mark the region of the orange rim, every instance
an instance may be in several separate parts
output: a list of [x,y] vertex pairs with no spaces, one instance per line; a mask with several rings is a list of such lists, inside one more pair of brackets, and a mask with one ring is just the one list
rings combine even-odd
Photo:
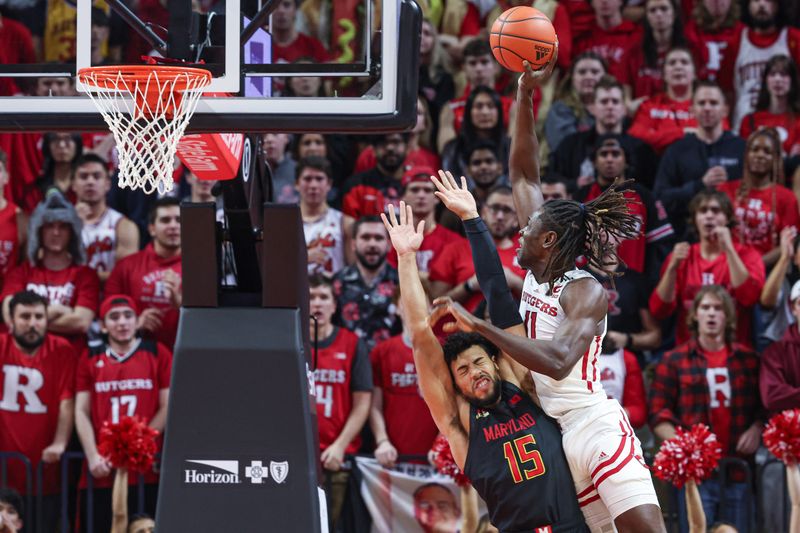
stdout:
[[102,89],[114,89],[119,88],[117,84],[120,77],[127,81],[146,82],[153,74],[157,74],[159,80],[167,82],[177,80],[176,91],[185,90],[190,87],[199,88],[205,87],[211,82],[212,76],[208,70],[188,67],[153,65],[119,65],[115,66],[103,66],[82,68],[78,73],[79,80],[86,85]]

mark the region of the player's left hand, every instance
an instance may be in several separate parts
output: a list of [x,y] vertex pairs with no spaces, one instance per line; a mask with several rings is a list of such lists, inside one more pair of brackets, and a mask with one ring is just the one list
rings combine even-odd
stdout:
[[330,471],[340,471],[344,460],[344,447],[335,442],[322,452],[320,459],[324,468]]
[[438,190],[434,194],[443,202],[445,206],[462,220],[470,220],[478,217],[477,205],[473,194],[469,191],[465,177],[461,176],[461,185],[460,187],[450,171],[438,170],[439,178],[431,176],[432,181]]
[[762,431],[760,424],[753,424],[742,434],[738,440],[736,449],[737,453],[744,455],[751,455],[756,452],[760,444]]
[[56,444],[54,443],[45,448],[42,452],[42,461],[49,464],[54,463],[59,461],[61,457],[65,450],[65,445],[61,444]]
[[389,209],[389,218],[383,212],[380,216],[390,236],[391,241],[397,253],[398,257],[400,256],[418,251],[424,238],[424,220],[420,221],[415,229],[413,223],[413,214],[411,206],[401,200],[399,210],[399,223],[395,215],[395,211],[393,205]]
[[478,319],[459,304],[448,297],[441,297],[434,300],[434,306],[444,306],[449,313],[455,318],[455,323],[451,322],[444,325],[444,331],[450,333],[458,330],[466,332],[471,332],[475,331]]

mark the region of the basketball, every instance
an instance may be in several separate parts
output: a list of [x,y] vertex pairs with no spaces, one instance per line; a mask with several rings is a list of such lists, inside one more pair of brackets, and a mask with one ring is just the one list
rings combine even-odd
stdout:
[[550,20],[540,11],[531,7],[520,6],[509,9],[501,14],[494,22],[490,34],[490,46],[497,61],[506,68],[519,73],[524,71],[523,61],[527,59],[534,71],[547,66],[554,56],[555,45],[557,38],[555,30]]

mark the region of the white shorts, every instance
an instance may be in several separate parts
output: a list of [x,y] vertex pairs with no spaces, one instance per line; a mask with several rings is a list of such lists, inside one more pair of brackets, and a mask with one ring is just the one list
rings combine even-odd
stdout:
[[635,507],[646,504],[659,505],[649,469],[644,462],[641,445],[630,424],[627,415],[616,400],[609,400],[601,404],[570,413],[559,420],[562,429],[564,450],[575,485],[579,503],[591,532],[606,532],[615,531],[613,520],[623,513]]

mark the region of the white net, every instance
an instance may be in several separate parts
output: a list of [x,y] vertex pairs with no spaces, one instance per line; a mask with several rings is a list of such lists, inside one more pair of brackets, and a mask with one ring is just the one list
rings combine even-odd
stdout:
[[141,189],[147,193],[157,192],[163,194],[172,190],[174,162],[177,146],[196,107],[203,88],[210,83],[210,74],[198,75],[196,69],[154,69],[143,75],[129,76],[122,66],[119,70],[109,74],[109,70],[83,69],[79,72],[80,81],[90,87],[88,92],[114,136],[119,154],[119,184],[121,188]]

